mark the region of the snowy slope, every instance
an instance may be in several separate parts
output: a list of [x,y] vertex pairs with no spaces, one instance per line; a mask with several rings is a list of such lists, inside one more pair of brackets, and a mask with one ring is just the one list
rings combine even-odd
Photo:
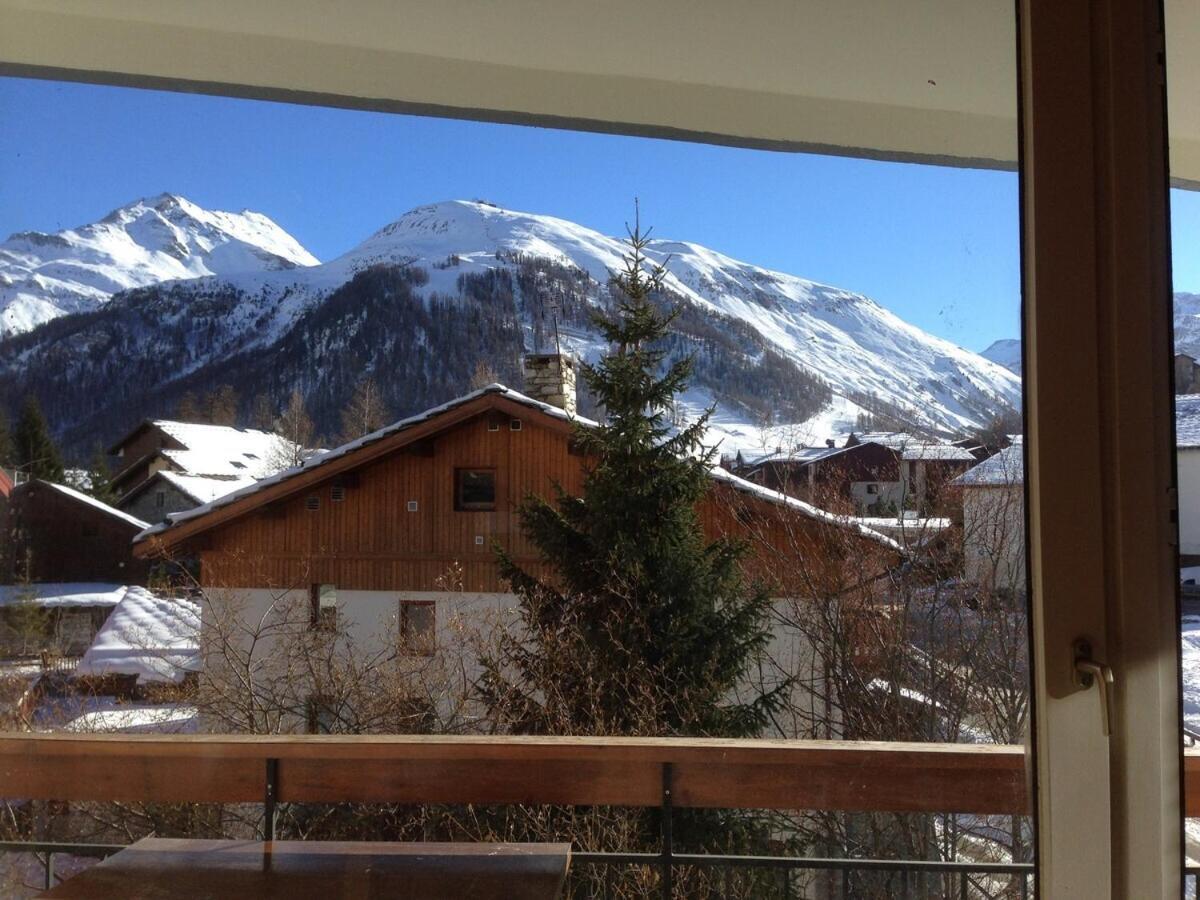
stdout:
[[[172,408],[181,392],[232,382],[245,397],[266,389],[277,405],[297,386],[316,403],[317,426],[331,432],[356,378],[374,371],[395,414],[413,413],[465,392],[477,359],[503,370],[523,351],[552,349],[553,332],[548,310],[555,307],[563,348],[593,360],[605,349],[587,310],[611,307],[610,275],[623,267],[624,242],[564,219],[508,210],[477,201],[447,201],[413,209],[325,265],[223,274],[134,290],[118,295],[99,319],[31,332],[0,346],[0,388],[38,393],[60,432],[81,439],[115,417],[160,416]],[[1005,367],[910,325],[867,296],[740,261],[695,243],[655,239],[647,250],[651,262],[666,264],[668,299],[682,303],[687,313],[676,322],[673,352],[701,354],[693,389],[682,398],[681,413],[691,416],[716,403],[712,434],[727,451],[797,443],[816,444],[859,428],[868,413],[885,429],[891,416],[909,429],[961,434],[1020,402],[1020,380]],[[104,419],[63,393],[70,384],[79,396],[111,391],[112,379],[128,380],[123,406]],[[438,327],[454,317],[445,309],[459,310],[456,327],[477,329],[475,335]],[[504,322],[514,323],[516,346],[503,331]],[[401,266],[411,275],[403,285],[395,282]]]
[[316,265],[318,261],[268,216],[247,210],[240,213],[206,210],[177,195],[164,194],[123,206],[96,223],[51,234],[32,232],[15,233],[0,245],[0,337],[25,331],[63,314],[88,311],[106,302],[116,292],[171,280],[274,270]]
[[995,341],[980,353],[981,356],[1001,365],[1020,376],[1022,369],[1021,341],[1014,339],[1000,339]]
[[[831,420],[852,425],[859,406],[847,403],[857,395],[873,395],[910,413],[921,425],[952,432],[980,424],[1001,405],[1019,405],[1019,378],[1002,366],[912,326],[866,296],[755,266],[693,243],[655,239],[649,249],[650,261],[668,265],[667,288],[719,320],[725,316],[747,324],[772,346],[830,384],[846,413]],[[262,324],[263,315],[272,321],[255,339],[265,342],[280,334],[317,299],[370,266],[384,264],[418,265],[430,273],[426,291],[454,296],[459,275],[511,265],[497,253],[542,258],[582,270],[600,291],[622,263],[623,242],[577,224],[550,216],[516,212],[475,201],[451,201],[415,208],[339,258],[312,269],[229,279],[246,293],[249,307],[231,312],[230,319]],[[601,350],[594,332],[566,327],[564,344],[588,357]]]
[[[916,328],[865,296],[791,275],[754,266],[693,243],[655,239],[647,252],[652,263],[666,263],[669,273],[665,286],[703,309],[747,323],[770,344],[830,383],[837,395],[873,394],[912,411],[930,427],[955,430],[980,422],[978,403],[984,397],[994,409],[996,400],[1015,407],[1019,402],[1019,379],[1002,366]],[[327,266],[340,280],[365,266],[381,262],[435,263],[453,254],[462,262],[456,267],[430,270],[432,289],[453,293],[453,280],[462,269],[495,267],[497,250],[548,258],[580,268],[601,285],[622,265],[623,243],[577,224],[549,216],[515,212],[478,202],[452,201],[416,208]],[[594,349],[590,334],[576,334],[569,339],[584,353]]]

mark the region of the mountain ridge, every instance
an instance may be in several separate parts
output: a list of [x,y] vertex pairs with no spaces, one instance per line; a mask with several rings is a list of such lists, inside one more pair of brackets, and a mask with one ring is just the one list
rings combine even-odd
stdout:
[[[382,227],[345,253],[323,264],[231,273],[137,287],[82,315],[70,316],[0,342],[0,386],[15,396],[27,389],[39,395],[58,430],[76,440],[97,428],[102,414],[51,384],[56,370],[78,395],[113,385],[124,391],[132,409],[163,415],[172,399],[235,375],[243,392],[263,390],[276,408],[294,386],[313,398],[317,417],[329,428],[355,379],[366,372],[389,381],[394,414],[413,413],[465,390],[478,361],[486,362],[518,387],[520,353],[550,348],[554,333],[565,349],[592,360],[605,348],[590,315],[615,308],[608,277],[621,266],[625,244],[584,226],[551,216],[507,210],[484,202],[456,200],[419,206]],[[942,433],[961,433],[1020,403],[1019,379],[1001,366],[914,327],[862,294],[746,263],[689,241],[652,240],[646,252],[650,263],[668,266],[661,303],[679,310],[668,351],[697,357],[697,380],[678,411],[685,418],[715,404],[714,437],[733,449],[780,440],[778,429],[807,428],[804,440],[820,441],[864,424],[899,424]]]

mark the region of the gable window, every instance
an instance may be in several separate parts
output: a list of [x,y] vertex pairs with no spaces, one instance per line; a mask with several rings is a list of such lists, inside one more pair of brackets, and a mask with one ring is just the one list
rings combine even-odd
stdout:
[[470,469],[455,469],[455,509],[462,511],[486,511],[495,509],[496,493],[496,469],[470,468]]
[[320,497],[313,495],[309,495],[305,501],[305,509],[309,511],[316,511],[320,509]]
[[337,624],[337,598],[335,584],[313,584],[310,589],[310,627],[315,630],[335,631]]
[[165,491],[157,491],[155,495],[155,506],[157,509],[161,509],[165,507]]
[[870,495],[875,495],[879,493],[879,484],[871,483],[866,485],[866,493]]
[[345,487],[341,484],[334,484],[331,488],[331,501],[336,502],[342,502],[345,498]]
[[435,648],[436,607],[434,601],[419,601],[401,600],[400,605],[400,642],[402,651],[414,655],[432,655]]

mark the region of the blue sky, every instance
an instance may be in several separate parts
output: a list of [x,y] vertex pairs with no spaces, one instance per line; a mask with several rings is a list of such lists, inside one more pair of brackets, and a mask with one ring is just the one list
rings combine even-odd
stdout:
[[[214,209],[255,209],[271,216],[322,260],[336,256],[415,205],[452,198],[481,198],[515,209],[558,215],[609,233],[621,233],[636,195],[657,236],[695,241],[747,261],[866,293],[907,320],[974,350],[1018,333],[1019,316],[1017,179],[1014,173],[953,169],[707,146],[674,142],[74,84],[0,78],[0,234],[29,229],[51,231],[91,222],[130,200],[170,190]],[[1200,198],[1175,191],[1176,279],[1179,289],[1200,290],[1200,260],[1179,259],[1200,233]]]

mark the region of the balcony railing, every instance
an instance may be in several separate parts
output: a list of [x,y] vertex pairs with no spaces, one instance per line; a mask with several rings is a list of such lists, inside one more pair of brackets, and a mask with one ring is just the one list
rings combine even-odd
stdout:
[[[665,897],[677,867],[714,866],[899,873],[906,891],[929,879],[960,885],[959,896],[982,896],[975,878],[1008,875],[1024,894],[1032,884],[1031,862],[834,859],[677,853],[671,832],[672,810],[683,808],[753,809],[1025,816],[1031,811],[1025,748],[1016,746],[818,741],[548,737],[112,735],[0,735],[0,796],[35,800],[243,803],[263,803],[263,837],[272,838],[277,803],[358,803],[662,807],[659,853],[575,853],[576,865],[658,867]],[[1200,817],[1200,749],[1185,752],[1186,815]],[[74,845],[8,844],[0,850],[40,850],[47,855],[73,851]],[[94,856],[114,852],[111,845],[82,850]]]

